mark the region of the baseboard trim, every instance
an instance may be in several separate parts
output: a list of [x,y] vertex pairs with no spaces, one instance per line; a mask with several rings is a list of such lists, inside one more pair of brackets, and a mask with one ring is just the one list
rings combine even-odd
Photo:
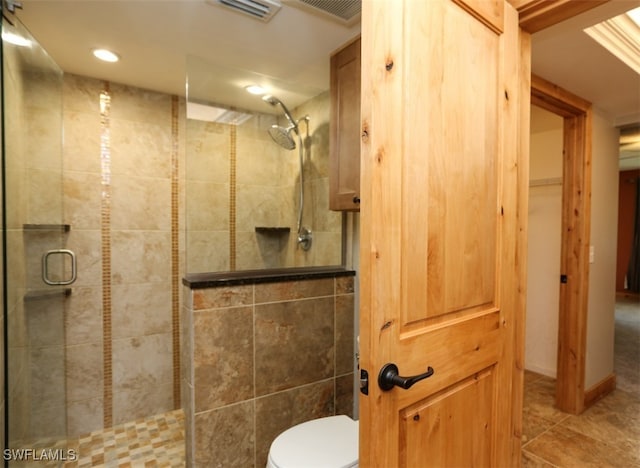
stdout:
[[555,368],[553,369],[541,367],[534,364],[527,364],[524,369],[527,371],[533,372],[540,375],[554,379],[558,378],[557,377]]
[[608,376],[592,387],[585,392],[584,399],[584,404],[585,410],[591,406],[599,400],[607,395],[613,391],[616,387],[616,375],[613,373]]
[[640,293],[632,292],[628,290],[625,290],[621,291],[616,291],[616,299],[635,299],[640,300]]

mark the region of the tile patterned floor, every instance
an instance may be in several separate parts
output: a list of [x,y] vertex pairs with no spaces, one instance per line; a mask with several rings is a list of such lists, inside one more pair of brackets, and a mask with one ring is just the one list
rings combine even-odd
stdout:
[[538,374],[526,372],[525,379],[523,418],[523,468],[560,467],[608,467],[623,468],[640,467],[640,368],[640,303],[637,298],[618,300],[616,306],[615,371],[617,378],[617,389],[578,416],[562,413],[554,407],[555,380]]
[[523,468],[560,467],[610,467],[623,468],[640,467],[640,396],[618,389],[598,402],[580,415],[575,416],[560,412],[554,406],[555,380],[550,378],[527,372],[525,383],[523,419],[523,460],[522,464]]
[[27,453],[16,453],[14,458],[9,464],[10,468],[114,468],[118,467],[127,468],[181,468],[185,467],[184,422],[184,412],[180,409],[148,418],[125,423],[111,428],[95,431],[83,437],[66,441],[42,440],[34,444],[16,444],[17,447],[30,447]]
[[101,431],[94,432],[71,443],[69,448],[75,450],[78,455],[78,460],[73,462],[66,462],[64,468],[111,467],[135,468],[140,467],[185,467],[184,434],[184,414],[181,409],[146,419],[130,422]]
[[640,394],[640,298],[636,297],[623,296],[618,298],[616,302],[615,321],[615,339],[614,350],[615,358],[614,365],[617,378],[616,383],[618,389],[628,391],[636,394]]

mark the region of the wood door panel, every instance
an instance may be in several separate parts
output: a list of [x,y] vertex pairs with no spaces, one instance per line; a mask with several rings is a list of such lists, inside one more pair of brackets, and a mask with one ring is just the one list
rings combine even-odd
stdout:
[[495,466],[492,451],[494,433],[496,429],[494,408],[495,396],[495,373],[492,368],[488,368],[447,388],[441,392],[400,411],[399,418],[400,445],[406,449],[400,451],[399,467],[410,467],[431,466],[448,467]]
[[[419,335],[407,336],[400,339],[399,352],[406,356],[399,366],[400,375],[404,376],[422,374],[430,365],[435,371],[431,377],[417,383],[411,388],[411,392],[399,392],[396,397],[399,406],[405,406],[416,400],[440,391],[477,373],[486,368],[494,365],[499,361],[501,350],[499,345],[501,333],[499,312],[495,310],[491,313],[481,315],[471,319],[464,319],[455,324],[449,324],[445,327],[436,326],[429,332],[421,331]],[[428,341],[429,347],[415,344],[417,339]],[[423,353],[415,352],[416,348],[425,349]]]
[[[500,54],[500,36],[453,3],[410,2],[404,30],[406,44],[411,44],[410,36],[437,28],[435,24],[425,24],[419,19],[426,17],[440,24],[439,34],[429,34],[429,47],[419,54],[409,50],[404,51],[413,58],[405,64],[404,101],[407,112],[413,114],[404,122],[401,221],[402,242],[407,247],[401,261],[403,296],[403,324],[410,324],[434,317],[487,304],[495,305],[498,207],[497,197],[500,129],[498,115],[499,92],[496,86]],[[475,77],[462,87],[451,77]],[[460,28],[467,34],[460,38]],[[421,106],[413,106],[412,102],[420,102]],[[425,81],[411,77],[424,77]]]

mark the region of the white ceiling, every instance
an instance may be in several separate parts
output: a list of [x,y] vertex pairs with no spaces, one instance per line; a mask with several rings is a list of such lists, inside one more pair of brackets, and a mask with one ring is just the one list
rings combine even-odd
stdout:
[[[250,96],[239,85],[254,83],[265,85],[291,108],[329,88],[329,54],[359,33],[359,22],[350,27],[309,13],[287,4],[267,23],[202,0],[97,0],[24,0],[22,10],[17,10],[17,15],[63,70],[67,72],[179,95],[185,95],[185,78],[189,79],[189,97],[268,112],[270,107],[254,96]],[[90,54],[95,47],[110,48],[123,57],[117,64],[101,63]]]
[[[201,0],[23,0],[24,7],[16,14],[64,71],[184,96],[186,75],[189,80],[189,97],[253,110],[270,111],[268,106],[241,90],[241,85],[252,83],[265,84],[291,108],[329,87],[329,54],[359,33],[359,25],[347,26],[310,13],[286,3],[268,24]],[[618,125],[640,121],[640,76],[603,49],[581,29],[640,5],[639,1],[616,0],[533,35],[533,72],[586,99]],[[100,63],[89,54],[93,47],[108,47],[119,53],[123,59],[115,64]]]

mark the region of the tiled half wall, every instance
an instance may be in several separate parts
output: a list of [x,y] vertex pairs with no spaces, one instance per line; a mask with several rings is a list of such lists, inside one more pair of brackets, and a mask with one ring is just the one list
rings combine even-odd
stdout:
[[338,414],[353,416],[354,348],[354,272],[345,272],[348,276],[315,279],[289,280],[259,284],[245,284],[185,290],[181,335],[182,363],[182,403],[186,416],[187,466],[265,467],[271,441],[281,432],[294,425],[311,419]]

